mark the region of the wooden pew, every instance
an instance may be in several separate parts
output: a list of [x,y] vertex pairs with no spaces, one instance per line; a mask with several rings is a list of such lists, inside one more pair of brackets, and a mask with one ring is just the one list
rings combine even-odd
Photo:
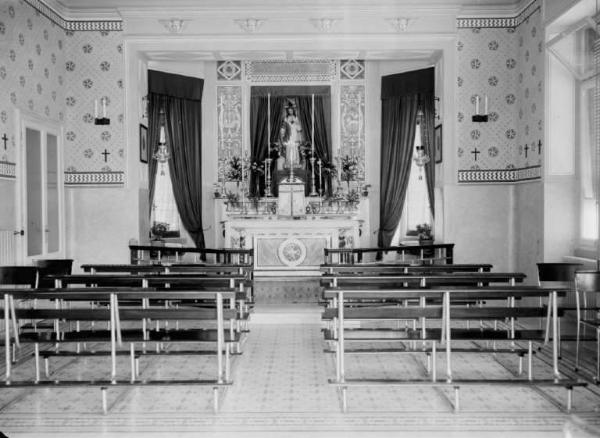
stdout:
[[151,254],[156,253],[156,260],[161,261],[163,256],[174,256],[176,264],[180,262],[183,255],[189,253],[194,255],[194,262],[202,263],[206,260],[210,259],[213,264],[238,264],[242,265],[253,266],[253,249],[239,249],[223,248],[219,249],[209,248],[183,247],[158,246],[144,245],[129,245],[130,253],[130,264],[142,264],[151,261]]
[[[52,332],[36,332],[20,333],[16,330],[6,332],[4,343],[7,356],[12,341],[17,345],[28,343],[34,344],[36,370],[34,379],[25,381],[12,381],[10,365],[7,369],[5,387],[46,386],[98,386],[102,388],[103,404],[106,408],[106,387],[113,385],[157,385],[186,384],[212,386],[215,411],[218,406],[218,387],[230,385],[230,364],[228,343],[239,342],[239,335],[226,330],[225,320],[236,317],[235,309],[224,309],[223,301],[234,299],[237,293],[236,289],[222,290],[183,291],[167,290],[158,291],[146,288],[112,288],[72,288],[25,291],[21,289],[3,289],[5,326],[9,324],[11,317],[16,320],[36,318],[69,321],[106,321],[111,323],[107,330],[69,330],[58,327]],[[215,379],[163,380],[138,380],[135,344],[144,346],[147,342],[164,343],[210,343],[217,347],[213,350],[197,350],[195,354],[211,354],[217,356],[217,374]],[[60,345],[76,342],[110,343],[111,369],[111,380],[70,381],[41,380],[39,364],[40,344]],[[217,328],[148,331],[145,325],[127,330],[121,329],[121,321],[144,321],[149,318],[171,319],[216,322]],[[106,309],[72,308],[58,307],[51,309],[25,309],[14,306],[14,300],[31,299],[50,300],[57,302],[86,301],[108,301],[111,306]],[[212,300],[216,303],[213,308],[188,307],[175,309],[147,306],[149,296],[163,300]],[[119,353],[118,346],[124,342],[130,343],[131,377],[128,381],[119,381],[116,377],[116,357]],[[120,307],[119,302],[131,303],[126,307]]]
[[[324,297],[338,304],[334,310],[327,310],[333,318],[335,326],[332,330],[325,332],[326,338],[335,343],[336,359],[336,378],[329,381],[342,390],[342,410],[347,410],[346,391],[349,386],[382,385],[387,384],[397,386],[411,385],[432,386],[454,386],[457,408],[459,387],[469,385],[489,385],[564,386],[567,390],[567,411],[571,409],[572,389],[577,386],[585,386],[584,382],[561,378],[558,368],[558,348],[557,321],[559,316],[556,305],[557,295],[566,293],[565,289],[515,285],[511,286],[414,288],[396,288],[382,289],[354,285],[326,288]],[[346,379],[345,372],[346,342],[365,342],[373,346],[370,353],[404,352],[404,349],[377,349],[373,343],[407,341],[431,346],[413,350],[429,352],[433,363],[430,367],[431,380]],[[468,351],[463,348],[454,350],[451,343],[459,341],[508,341],[512,347],[518,341],[527,342],[528,360],[527,379],[493,380],[457,380],[452,378],[452,351]],[[544,308],[514,307],[515,298],[548,297],[552,308],[553,348],[554,379],[534,379],[531,372],[532,342],[544,342],[544,332],[539,330],[520,330],[511,325],[505,329],[456,328],[452,326],[452,321],[491,319],[537,318],[546,314]],[[407,318],[421,321],[421,327],[406,330],[390,329],[385,337],[375,331],[355,336],[348,332],[345,323],[349,321],[390,320],[402,320]],[[376,308],[362,307],[348,308],[347,305],[360,300],[400,301],[407,300],[419,300],[420,306]],[[466,307],[452,302],[470,300],[508,300],[510,307]],[[444,347],[446,358],[446,380],[440,381],[436,374],[436,355],[438,342]],[[426,322],[431,319],[441,321],[441,328],[428,328]],[[442,302],[442,306],[425,306],[427,298]],[[477,345],[473,350],[477,352],[485,351]]]
[[490,264],[467,264],[413,265],[402,263],[359,263],[350,265],[346,264],[326,263],[321,265],[320,269],[322,273],[335,274],[369,274],[374,275],[378,274],[382,275],[391,274],[406,274],[415,272],[424,273],[440,273],[463,272],[489,272],[493,266]]
[[446,264],[452,264],[454,243],[436,243],[427,245],[404,245],[380,248],[324,248],[324,263],[329,264],[335,263],[344,264],[359,264],[367,261],[365,256],[371,255],[374,260],[377,255],[395,252],[401,255],[401,261],[406,261],[406,255],[419,255],[419,263],[428,264],[432,264],[436,262],[442,262]]

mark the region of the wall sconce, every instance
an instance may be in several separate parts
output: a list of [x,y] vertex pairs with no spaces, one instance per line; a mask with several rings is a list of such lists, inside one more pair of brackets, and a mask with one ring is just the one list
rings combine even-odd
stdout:
[[98,116],[98,102],[97,98],[94,102],[94,124],[97,125],[108,125],[110,124],[110,120],[107,116],[107,104],[106,97],[101,97],[100,102],[102,106],[102,116],[100,119]]
[[475,99],[475,113],[472,117],[472,121],[480,123],[481,122],[488,122],[488,96],[484,94],[484,109],[483,113],[484,114],[480,113],[480,96],[476,94]]

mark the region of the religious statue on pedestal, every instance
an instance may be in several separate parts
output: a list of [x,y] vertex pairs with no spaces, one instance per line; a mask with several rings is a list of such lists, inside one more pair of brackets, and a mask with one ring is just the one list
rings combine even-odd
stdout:
[[303,142],[302,126],[297,116],[294,106],[290,103],[286,108],[286,115],[280,127],[279,135],[278,139],[279,145],[285,159],[284,167],[286,168],[302,166],[302,155],[300,152],[300,148]]

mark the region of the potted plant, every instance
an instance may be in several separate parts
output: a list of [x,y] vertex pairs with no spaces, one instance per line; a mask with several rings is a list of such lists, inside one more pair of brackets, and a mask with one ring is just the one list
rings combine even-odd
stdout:
[[153,238],[150,243],[155,246],[164,246],[164,241],[163,239],[166,235],[168,231],[168,224],[164,222],[154,222],[151,231]]
[[369,189],[371,186],[371,184],[364,184],[362,187],[362,196],[364,197],[368,197],[369,193]]
[[419,243],[422,244],[431,244],[433,243],[433,239],[432,230],[430,225],[426,223],[422,224],[418,224],[416,227],[419,239]]

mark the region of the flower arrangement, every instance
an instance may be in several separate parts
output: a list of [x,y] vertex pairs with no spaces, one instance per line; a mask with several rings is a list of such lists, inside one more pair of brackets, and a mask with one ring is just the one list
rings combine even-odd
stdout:
[[157,222],[155,221],[152,226],[151,231],[152,235],[159,239],[159,240],[163,238],[168,232],[169,225],[167,223],[163,222]]
[[335,178],[337,175],[337,169],[333,163],[329,163],[323,162],[322,165],[322,171],[325,175],[329,175],[331,178]]
[[231,191],[226,191],[225,196],[227,205],[229,205],[232,207],[238,206],[239,204],[239,194],[235,193]]
[[431,233],[432,229],[430,225],[426,223],[422,224],[418,224],[416,227],[419,238],[420,239],[422,239],[429,240],[433,238]]
[[347,155],[341,159],[341,180],[348,182],[356,180],[359,170],[357,157],[351,157]]
[[227,168],[225,172],[225,176],[227,181],[242,181],[242,171],[243,167],[241,158],[236,156],[232,156],[227,163]]
[[265,170],[264,168],[264,164],[262,163],[253,162],[250,167],[251,172],[256,175],[264,175]]
[[347,201],[352,204],[357,204],[360,200],[360,194],[356,189],[352,189],[345,195],[346,201]]

